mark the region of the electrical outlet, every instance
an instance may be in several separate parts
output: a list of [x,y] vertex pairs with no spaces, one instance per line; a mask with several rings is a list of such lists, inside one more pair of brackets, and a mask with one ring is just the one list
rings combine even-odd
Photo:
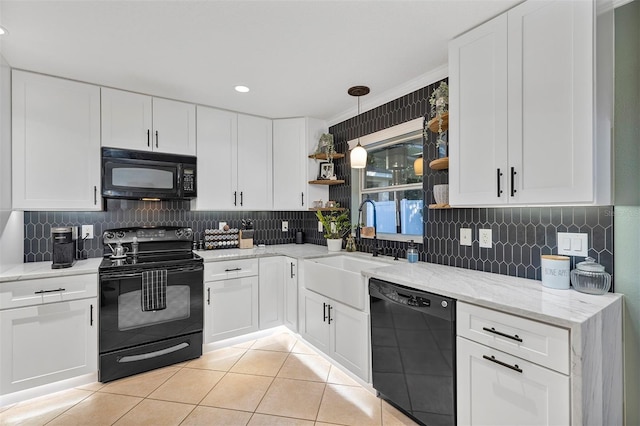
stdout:
[[288,221],[282,221],[282,232],[288,232]]
[[218,229],[220,230],[224,230],[224,227],[228,224],[225,222],[219,222]]
[[479,232],[479,246],[482,248],[492,248],[492,230],[490,229],[480,229]]
[[473,245],[472,244],[472,233],[470,228],[460,228],[460,245],[469,246]]
[[82,225],[82,235],[79,237],[82,239],[93,239],[94,237],[94,226],[92,225]]
[[323,227],[322,222],[318,221],[317,224],[318,233],[319,232],[323,232]]

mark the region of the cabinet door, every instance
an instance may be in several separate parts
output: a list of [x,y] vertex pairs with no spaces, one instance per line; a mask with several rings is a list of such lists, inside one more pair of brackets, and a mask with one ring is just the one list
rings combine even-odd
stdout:
[[516,174],[514,178],[516,192],[511,200],[518,203],[547,203],[592,202],[594,181],[593,134],[593,28],[594,22],[592,2],[554,2],[526,2],[508,11],[509,29],[508,74],[509,103],[509,168],[513,167]]
[[[457,337],[457,423],[463,425],[570,425],[570,382],[569,377],[460,337]],[[515,370],[497,362],[504,363],[520,370]]]
[[151,150],[152,112],[152,98],[148,96],[109,88],[101,88],[102,142],[102,146],[138,150]]
[[237,123],[238,114],[206,107],[197,106],[197,129],[198,151],[197,159],[198,169],[198,196],[195,202],[195,208],[199,210],[232,210],[239,206],[239,195],[237,191]]
[[282,257],[270,257],[268,258],[260,258],[259,263],[259,329],[265,329],[282,325],[284,313],[283,307],[284,297],[284,265]]
[[306,165],[307,161],[306,150],[306,139],[305,134],[306,127],[304,118],[274,120],[273,125],[273,204],[274,210],[305,210],[309,201],[305,192],[306,184]]
[[456,206],[498,204],[506,203],[508,198],[507,173],[507,16],[501,15],[449,43],[450,126],[449,131],[450,152],[449,173],[450,204]]
[[13,208],[29,210],[101,210],[100,181],[100,89],[96,86],[20,71],[12,71],[12,146]]
[[300,308],[301,321],[300,328],[301,326],[300,335],[317,348],[328,354],[330,346],[330,327],[327,321],[328,319],[327,312],[329,304],[327,299],[307,290],[303,290],[301,298],[302,305]]
[[1,338],[0,353],[0,394],[6,394],[90,373],[97,372],[97,347],[98,343],[97,320],[97,298],[92,298],[0,311],[0,334]]
[[268,119],[238,114],[238,193],[240,207],[246,210],[271,210],[273,206],[272,201],[272,122]]
[[232,279],[222,281],[205,283],[205,301],[206,301],[204,334],[206,344],[212,342],[249,333],[258,330],[258,276]]
[[153,126],[152,145],[154,151],[185,155],[196,155],[196,110],[195,105],[181,102],[158,98],[153,98]]
[[298,330],[298,277],[297,260],[293,258],[284,258],[284,324],[290,329],[296,333]]
[[329,320],[332,326],[331,341],[331,352],[330,356],[364,380],[368,382],[369,376],[369,370],[368,363],[370,350],[369,339],[369,315],[364,312],[354,309],[332,301],[329,310]]

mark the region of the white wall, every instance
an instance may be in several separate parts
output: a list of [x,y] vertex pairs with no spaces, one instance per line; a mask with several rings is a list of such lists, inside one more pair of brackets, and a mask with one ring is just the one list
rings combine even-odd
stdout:
[[11,72],[9,65],[2,56],[2,45],[0,40],[0,273],[23,261],[23,245],[24,237],[23,212],[12,212],[11,207]]

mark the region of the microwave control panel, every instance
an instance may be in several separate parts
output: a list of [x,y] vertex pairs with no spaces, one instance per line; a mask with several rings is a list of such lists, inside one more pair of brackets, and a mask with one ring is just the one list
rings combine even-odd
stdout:
[[186,192],[193,192],[195,188],[195,178],[194,171],[191,169],[184,169],[183,176],[183,190]]

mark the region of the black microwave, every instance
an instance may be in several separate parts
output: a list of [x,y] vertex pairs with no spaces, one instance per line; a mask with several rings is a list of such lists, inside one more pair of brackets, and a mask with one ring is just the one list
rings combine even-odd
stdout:
[[102,196],[108,198],[158,200],[177,199],[190,199],[197,197],[197,182],[196,157],[153,152],[139,151],[102,147]]

